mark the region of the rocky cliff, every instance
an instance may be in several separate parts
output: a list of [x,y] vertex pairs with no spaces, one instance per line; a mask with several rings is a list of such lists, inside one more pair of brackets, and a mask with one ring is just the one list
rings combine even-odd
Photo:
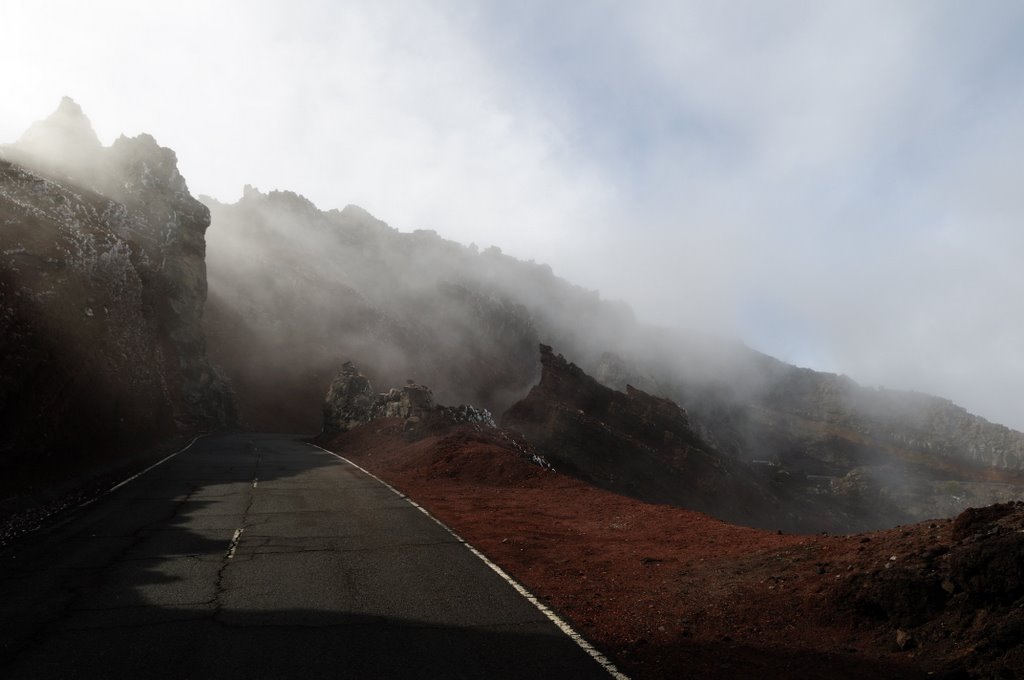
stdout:
[[152,137],[120,138],[110,147],[102,147],[81,109],[67,98],[50,118],[35,124],[16,144],[0,148],[0,321],[3,348],[0,354],[0,462],[10,486],[27,475],[56,476],[86,467],[97,452],[139,446],[161,434],[224,426],[233,420],[233,400],[228,385],[207,360],[201,320],[206,293],[204,233],[209,224],[209,211],[189,194],[172,150],[161,148]]
[[759,466],[736,460],[715,449],[694,430],[686,412],[670,400],[657,397],[627,384],[625,391],[615,391],[601,384],[547,346],[541,345],[542,376],[526,398],[513,405],[502,417],[501,426],[522,435],[558,470],[604,488],[647,501],[703,511],[725,520],[751,526],[792,531],[852,530],[872,524],[885,524],[895,516],[889,503],[868,508],[847,497],[827,497],[807,492],[805,480],[797,479],[784,468]]

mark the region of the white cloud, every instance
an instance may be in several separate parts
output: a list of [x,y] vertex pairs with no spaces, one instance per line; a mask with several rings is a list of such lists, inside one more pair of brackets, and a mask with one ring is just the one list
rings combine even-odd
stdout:
[[245,183],[300,191],[325,208],[356,202],[401,229],[432,228],[459,241],[497,244],[519,256],[550,262],[558,273],[630,302],[649,320],[730,328],[756,347],[795,362],[849,373],[862,381],[941,392],[980,413],[1024,427],[1013,401],[1024,388],[1024,325],[1012,312],[1024,289],[1013,255],[1024,251],[1017,169],[1024,147],[1024,9],[998,2],[967,8],[953,2],[592,3],[584,13],[576,4],[435,2],[179,2],[155,11],[150,3],[44,1],[4,4],[0,63],[6,105],[0,108],[0,139],[11,140],[68,94],[79,100],[104,140],[147,130],[176,151],[192,189],[233,201]]

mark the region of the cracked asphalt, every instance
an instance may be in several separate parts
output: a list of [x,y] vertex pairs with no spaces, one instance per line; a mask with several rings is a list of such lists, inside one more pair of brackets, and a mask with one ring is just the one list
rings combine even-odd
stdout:
[[394,493],[351,466],[288,435],[244,434],[202,438],[193,447],[85,508],[60,525],[26,537],[0,551],[0,678],[42,680],[52,678],[608,678],[602,668],[455,538]]

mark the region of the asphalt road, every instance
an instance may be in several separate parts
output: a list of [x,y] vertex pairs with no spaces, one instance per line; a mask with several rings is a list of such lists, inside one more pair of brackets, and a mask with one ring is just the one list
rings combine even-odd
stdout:
[[211,436],[77,513],[69,522],[27,537],[0,552],[0,678],[182,678],[609,678],[604,669],[455,538],[397,495],[350,465],[289,435]]

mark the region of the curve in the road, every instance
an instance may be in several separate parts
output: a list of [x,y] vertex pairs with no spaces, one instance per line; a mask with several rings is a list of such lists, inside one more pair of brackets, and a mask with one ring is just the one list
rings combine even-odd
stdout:
[[311,446],[336,457],[366,474],[417,509],[449,533],[460,543],[511,586],[608,672],[610,676],[616,680],[630,680],[611,661],[555,612],[539,601],[537,597],[471,544],[460,536],[456,531],[434,516],[425,508],[411,498],[368,470],[348,459],[336,453],[311,444]]
[[0,549],[0,677],[13,679],[90,678],[381,678],[509,678],[534,677],[608,678],[609,670],[571,639],[495,567],[486,568],[464,543],[419,509],[358,469],[291,436],[249,434],[208,436],[85,508],[69,520]]

